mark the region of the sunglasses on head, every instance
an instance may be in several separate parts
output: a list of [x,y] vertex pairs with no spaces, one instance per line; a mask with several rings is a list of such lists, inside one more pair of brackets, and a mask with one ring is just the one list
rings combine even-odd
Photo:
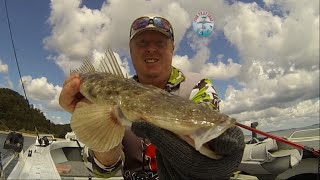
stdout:
[[139,18],[133,22],[131,27],[130,36],[131,37],[134,32],[147,27],[147,26],[151,24],[160,29],[164,31],[169,33],[172,39],[174,38],[173,31],[171,25],[168,20],[165,19],[161,17],[143,17]]

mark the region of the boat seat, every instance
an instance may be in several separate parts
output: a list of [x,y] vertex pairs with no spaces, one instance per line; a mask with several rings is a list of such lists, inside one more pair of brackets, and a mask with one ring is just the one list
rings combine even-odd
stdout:
[[246,172],[250,172],[250,174],[279,174],[296,165],[301,161],[302,157],[302,151],[295,149],[291,147],[284,148],[285,146],[279,146],[277,141],[269,138],[257,143],[251,144],[247,144],[245,148],[243,157],[241,163],[239,167],[240,170]]
[[3,149],[12,150],[18,153],[20,153],[22,151],[24,142],[24,138],[22,134],[21,133],[11,132],[7,135],[7,136],[3,146]]

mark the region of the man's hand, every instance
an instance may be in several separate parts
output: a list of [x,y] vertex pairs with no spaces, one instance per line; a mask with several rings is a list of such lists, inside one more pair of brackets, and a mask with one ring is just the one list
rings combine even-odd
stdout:
[[[220,159],[213,159],[201,154],[191,146],[171,132],[157,127],[145,122],[133,122],[131,129],[136,135],[143,138],[148,138],[156,147],[156,156],[158,168],[158,174],[161,179],[197,179],[201,180],[208,179],[229,179],[240,163],[241,161],[245,145],[243,133],[240,128],[236,127],[231,128],[221,135],[208,143],[209,147],[219,154],[224,156]],[[219,152],[230,148],[231,152]]]
[[71,74],[65,81],[63,85],[63,88],[60,94],[59,99],[59,103],[62,108],[66,111],[70,112],[71,113],[73,112],[78,102],[82,100],[84,97],[81,95],[80,90],[80,79],[79,74]]

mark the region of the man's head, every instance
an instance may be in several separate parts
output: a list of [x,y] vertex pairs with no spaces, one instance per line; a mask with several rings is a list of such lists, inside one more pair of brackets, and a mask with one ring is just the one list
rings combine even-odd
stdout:
[[140,17],[134,20],[130,28],[130,51],[133,65],[139,78],[142,83],[148,83],[152,78],[156,81],[167,81],[170,76],[171,70],[172,58],[174,47],[174,38],[173,29],[169,21],[160,16],[154,15],[146,16]]

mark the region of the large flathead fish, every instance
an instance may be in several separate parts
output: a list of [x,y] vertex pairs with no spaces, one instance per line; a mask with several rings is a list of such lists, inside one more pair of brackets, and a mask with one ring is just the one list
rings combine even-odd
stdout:
[[72,115],[71,126],[79,141],[96,151],[107,151],[113,148],[121,142],[123,138],[125,130],[125,126],[130,126],[133,121],[145,121],[164,129],[171,131],[186,141],[202,154],[212,158],[219,158],[216,154],[205,147],[204,144],[220,135],[227,129],[235,125],[235,120],[206,106],[198,104],[187,99],[169,93],[156,87],[149,85],[143,85],[125,77],[120,69],[120,67],[115,58],[113,52],[109,48],[101,62],[100,66],[97,71],[87,59],[81,67],[73,71],[80,74],[80,92],[87,99],[79,103]]

